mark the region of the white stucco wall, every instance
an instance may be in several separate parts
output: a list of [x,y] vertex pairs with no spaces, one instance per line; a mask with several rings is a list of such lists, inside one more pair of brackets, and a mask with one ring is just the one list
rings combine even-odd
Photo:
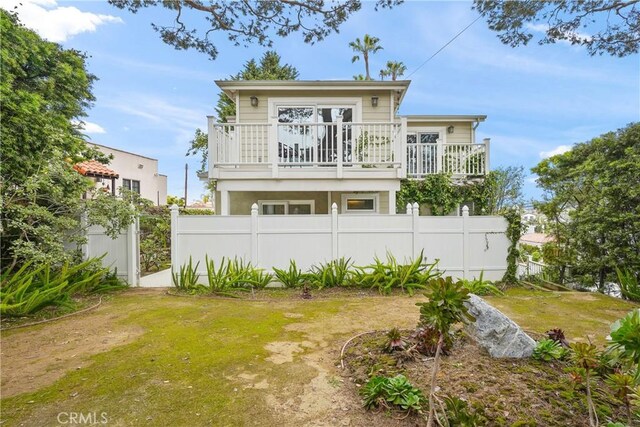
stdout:
[[150,200],[156,205],[166,205],[167,191],[167,176],[159,174],[158,169],[158,160],[117,149],[96,144],[92,144],[99,150],[105,154],[114,156],[108,167],[118,173],[119,177],[116,181],[116,190],[123,186],[123,179],[140,181],[140,193],[141,197]]

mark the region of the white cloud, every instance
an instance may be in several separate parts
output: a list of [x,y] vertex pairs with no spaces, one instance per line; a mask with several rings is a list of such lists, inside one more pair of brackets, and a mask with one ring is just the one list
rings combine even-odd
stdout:
[[89,134],[105,134],[106,130],[101,126],[95,123],[89,122],[84,122],[84,131]]
[[25,26],[34,30],[42,37],[53,42],[63,42],[75,35],[87,32],[95,32],[98,26],[108,23],[123,23],[122,19],[116,16],[84,12],[75,7],[59,7],[56,0],[9,0],[2,4],[6,10],[16,10],[20,20]]
[[540,157],[544,159],[545,158],[551,157],[557,155],[565,153],[571,150],[572,147],[568,145],[560,145],[558,146],[552,150],[548,151],[543,151],[539,153]]

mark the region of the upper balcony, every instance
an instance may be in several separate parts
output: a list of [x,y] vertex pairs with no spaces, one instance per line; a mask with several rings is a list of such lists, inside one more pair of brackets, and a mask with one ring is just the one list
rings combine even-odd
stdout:
[[370,179],[401,178],[421,178],[427,175],[443,172],[460,177],[485,175],[489,168],[489,138],[481,143],[447,143],[441,138],[419,138],[408,132],[406,118],[396,122],[346,122],[339,116],[335,122],[327,123],[217,123],[210,116],[208,129],[209,141],[209,177],[215,179],[287,179],[354,178]]

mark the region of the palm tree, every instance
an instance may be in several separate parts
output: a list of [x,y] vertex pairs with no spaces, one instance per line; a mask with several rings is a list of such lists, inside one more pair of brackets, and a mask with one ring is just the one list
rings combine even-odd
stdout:
[[360,59],[360,55],[361,53],[365,64],[366,75],[365,76],[365,80],[372,80],[370,75],[369,66],[369,55],[383,49],[379,44],[379,38],[371,36],[365,34],[362,41],[358,38],[354,41],[349,43],[349,45],[353,50],[357,54],[352,57],[352,64]]
[[390,76],[393,81],[397,80],[397,78],[403,76],[407,69],[403,62],[399,61],[388,61],[386,65],[387,68],[380,71],[380,77],[386,76]]

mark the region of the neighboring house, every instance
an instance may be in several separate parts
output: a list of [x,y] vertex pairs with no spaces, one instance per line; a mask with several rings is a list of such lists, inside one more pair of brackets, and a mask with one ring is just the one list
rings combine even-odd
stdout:
[[[154,205],[166,205],[167,191],[167,176],[158,173],[158,160],[148,157],[125,151],[93,143],[89,143],[105,154],[113,156],[113,158],[108,166],[102,166],[115,172],[116,176],[111,178],[110,189],[117,195],[116,189],[123,188],[138,193],[141,197],[152,201]],[[100,185],[104,185],[104,178],[95,178],[101,180]]]
[[519,243],[534,246],[540,248],[545,244],[554,241],[553,236],[542,233],[528,233],[521,236]]
[[[77,172],[86,177],[91,178],[96,182],[95,187],[111,193],[112,195],[116,195],[116,181],[119,176],[118,173],[101,163],[95,160],[90,160],[84,162],[76,163],[73,167]],[[87,198],[88,194],[84,193],[83,198]]]
[[215,117],[209,117],[208,135],[209,168],[205,178],[216,181],[215,201],[216,213],[223,215],[249,215],[253,204],[258,203],[260,215],[281,214],[329,214],[334,202],[341,213],[365,213],[396,214],[396,192],[404,178],[420,179],[439,172],[449,173],[456,179],[482,178],[489,170],[489,138],[480,143],[476,141],[476,127],[487,118],[483,115],[420,115],[398,116],[397,111],[411,81],[217,81],[216,83],[236,104],[236,117],[227,117],[228,123],[217,123]]

